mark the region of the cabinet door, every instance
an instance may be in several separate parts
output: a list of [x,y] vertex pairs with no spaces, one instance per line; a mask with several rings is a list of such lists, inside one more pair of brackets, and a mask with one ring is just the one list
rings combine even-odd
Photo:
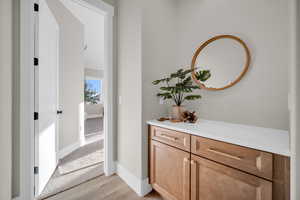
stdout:
[[190,153],[186,152],[170,146],[151,140],[150,168],[150,182],[153,188],[162,195],[165,199],[170,200],[190,200]]
[[191,200],[272,200],[272,183],[263,179],[257,177],[223,165],[214,162],[197,156],[192,155],[191,162]]

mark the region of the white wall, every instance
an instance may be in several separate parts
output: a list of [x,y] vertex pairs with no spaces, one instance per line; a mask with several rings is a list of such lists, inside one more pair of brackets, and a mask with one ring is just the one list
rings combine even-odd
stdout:
[[104,77],[104,70],[99,70],[95,69],[85,68],[84,70],[85,74],[85,78],[88,77],[92,77],[100,79],[103,79]]
[[0,169],[0,199],[7,200],[11,198],[11,173],[12,169],[11,144],[12,130],[11,126],[12,120],[11,121],[12,113],[12,65],[13,67],[12,58],[13,45],[12,34],[12,1],[8,0],[2,0],[0,3],[0,25],[1,29],[0,36],[0,97],[0,155],[1,162]]
[[113,81],[111,81],[115,84],[113,85],[114,91],[113,97],[115,97],[112,102],[114,106],[113,107],[114,118],[113,121],[113,132],[115,140],[114,143],[115,150],[114,151],[114,159],[117,160],[117,145],[118,117],[118,97],[117,99],[118,93],[118,4],[118,0],[103,0],[103,2],[107,3],[114,7],[113,27]]
[[59,149],[61,150],[69,146],[79,142],[80,138],[84,129],[82,116],[84,111],[84,60],[83,56],[84,38],[84,31],[83,26],[78,19],[76,19],[70,11],[59,1],[48,0],[49,7],[52,11],[59,25],[60,33],[60,69],[61,67],[60,76],[60,81],[61,79],[59,95],[60,93],[60,103],[62,107],[63,113],[59,124],[60,128]]
[[300,138],[299,134],[300,130],[300,104],[299,106],[300,98],[300,66],[300,13],[300,2],[296,0],[293,1],[293,24],[294,26],[292,32],[293,39],[292,44],[294,52],[293,51],[292,56],[293,64],[291,72],[291,82],[290,80],[291,85],[290,89],[291,95],[291,116],[290,114],[291,120],[290,126],[291,132],[291,150],[292,154],[291,159],[291,200],[296,200],[300,199],[300,192],[299,188],[300,182],[300,174],[299,170],[300,166]]
[[289,68],[291,64],[290,60],[291,48],[290,43],[291,39],[290,34],[292,24],[290,18],[291,9],[290,5],[290,1],[276,0],[254,0],[248,1],[232,0],[228,1],[210,0],[186,0],[184,1],[178,1],[178,14],[176,19],[178,23],[177,54],[177,64],[184,66],[190,65],[193,54],[196,49],[202,43],[213,36],[220,34],[233,34],[243,39],[249,47],[252,55],[251,65],[249,70],[245,77],[236,85],[231,88],[221,91],[214,92],[210,91],[201,91],[203,98],[199,101],[192,104],[191,108],[197,110],[200,117],[213,120],[220,120],[229,122],[253,125],[264,127],[284,129],[289,129],[288,96],[288,78]]
[[141,113],[142,105],[142,82],[141,37],[141,13],[140,0],[124,0],[119,1],[118,18],[118,95],[120,96],[120,100],[118,108],[118,163],[124,167],[138,178],[142,178],[142,169],[141,165],[142,151],[141,143],[142,139],[142,111]]
[[85,45],[87,45],[87,49],[84,51],[85,67],[87,68],[104,69],[104,16],[97,12],[93,10],[83,6],[73,1],[69,0],[62,0],[63,3],[73,14],[84,26],[84,31]]

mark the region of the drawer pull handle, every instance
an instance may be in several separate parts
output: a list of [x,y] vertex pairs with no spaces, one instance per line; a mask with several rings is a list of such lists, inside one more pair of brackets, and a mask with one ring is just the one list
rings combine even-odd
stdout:
[[179,138],[175,137],[165,134],[161,134],[161,136],[174,141],[179,140],[177,139]]
[[224,156],[230,158],[237,160],[242,160],[242,157],[237,156],[222,152],[212,148],[209,148],[208,151],[209,151],[216,154]]

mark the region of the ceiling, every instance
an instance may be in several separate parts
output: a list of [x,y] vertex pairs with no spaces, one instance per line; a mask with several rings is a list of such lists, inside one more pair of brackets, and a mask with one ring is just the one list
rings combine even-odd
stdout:
[[84,26],[85,40],[85,48],[84,52],[85,62],[85,68],[100,69],[104,69],[104,16],[97,12],[86,7],[81,5],[73,0],[61,0],[62,2]]

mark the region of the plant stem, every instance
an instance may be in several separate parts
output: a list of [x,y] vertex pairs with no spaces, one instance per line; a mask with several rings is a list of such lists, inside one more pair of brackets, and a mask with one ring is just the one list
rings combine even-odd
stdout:
[[[175,95],[171,93],[171,95],[173,99],[175,102],[176,105],[177,103],[176,96]],[[167,82],[166,82],[168,87],[170,87],[169,84],[168,80]]]

